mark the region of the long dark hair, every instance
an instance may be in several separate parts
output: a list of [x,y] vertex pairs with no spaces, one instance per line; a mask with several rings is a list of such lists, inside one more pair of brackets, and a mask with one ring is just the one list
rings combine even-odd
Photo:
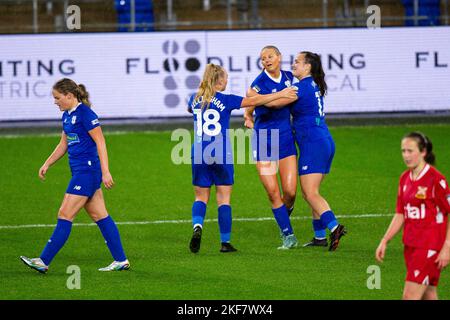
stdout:
[[433,165],[435,164],[436,158],[433,152],[433,146],[431,141],[427,136],[422,133],[418,131],[416,131],[408,134],[403,137],[403,139],[407,138],[412,139],[416,141],[418,145],[419,151],[422,152],[426,149],[426,154],[424,159],[428,164]]
[[68,78],[63,78],[55,83],[53,87],[53,89],[65,95],[69,93],[71,93],[76,97],[78,101],[90,107],[91,107],[91,103],[89,99],[89,94],[86,89],[86,87],[82,84],[78,84],[77,86],[76,82]]
[[327,85],[325,81],[325,74],[322,66],[321,59],[319,55],[308,51],[299,52],[304,55],[305,63],[310,64],[311,66],[311,75],[313,78],[315,83],[319,86],[321,94],[323,97],[327,92]]

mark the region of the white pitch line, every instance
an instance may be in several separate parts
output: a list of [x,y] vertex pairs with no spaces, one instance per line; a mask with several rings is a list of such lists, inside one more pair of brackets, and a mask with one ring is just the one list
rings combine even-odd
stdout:
[[[191,219],[187,220],[166,220],[144,221],[138,221],[116,222],[117,225],[136,225],[169,224],[178,224],[191,223]],[[0,226],[0,230],[9,229],[15,229],[38,228],[51,228],[55,227],[55,224],[32,224],[28,225],[6,225]],[[344,219],[361,218],[369,218],[388,217],[392,217],[394,214],[363,214],[361,215],[338,215],[335,217]],[[247,222],[268,221],[272,221],[275,219],[272,217],[263,217],[259,218],[233,218],[233,222],[240,222],[238,221]],[[96,223],[73,223],[73,226],[87,227],[92,226],[96,226]],[[295,216],[290,218],[293,220],[308,220],[312,218],[305,216],[295,217]],[[205,222],[217,222],[217,219],[205,219]]]

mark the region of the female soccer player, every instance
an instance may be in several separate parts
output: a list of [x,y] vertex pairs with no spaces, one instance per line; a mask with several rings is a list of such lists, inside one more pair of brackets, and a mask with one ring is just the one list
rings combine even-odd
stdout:
[[324,103],[323,98],[327,91],[327,87],[320,57],[316,54],[309,52],[301,52],[296,56],[292,68],[293,74],[300,82],[293,84],[298,88],[297,95],[294,99],[281,99],[267,104],[267,106],[279,108],[288,103],[295,102],[291,107],[296,142],[300,150],[300,156],[298,160],[298,168],[302,193],[312,210],[313,219],[314,239],[303,246],[327,246],[326,229],[330,230],[330,239],[329,250],[333,251],[337,249],[340,239],[346,232],[345,227],[339,223],[326,200],[321,196],[319,191],[321,183],[330,170],[335,151],[335,144],[325,122]]
[[58,213],[57,225],[50,239],[41,254],[39,258],[20,257],[23,262],[30,267],[42,273],[48,272],[48,267],[55,256],[65,243],[70,234],[73,220],[83,206],[99,228],[115,261],[108,266],[98,270],[103,271],[117,271],[129,269],[130,264],[125,255],[117,226],[107,212],[101,187],[101,182],[108,189],[113,188],[114,182],[109,170],[107,150],[104,138],[97,115],[92,111],[86,90],[83,85],[77,85],[73,80],[65,78],[55,83],[52,92],[56,104],[63,113],[62,119],[63,123],[63,130],[60,141],[55,149],[39,170],[39,177],[44,181],[48,169],[68,152],[69,162],[72,174],[72,178],[69,184],[61,206]]
[[[264,106],[257,108],[250,108],[245,111],[245,125],[250,128],[255,127],[252,142],[253,152],[259,176],[271,203],[272,211],[280,229],[283,245],[279,248],[287,249],[297,247],[297,241],[289,218],[294,208],[297,184],[297,165],[296,158],[297,154],[291,125],[290,108],[271,109]],[[276,46],[267,46],[262,49],[260,56],[264,69],[252,83],[246,95],[265,94],[280,91],[292,84],[294,75],[289,71],[281,70],[281,54]],[[276,167],[278,163],[282,194],[281,196]],[[253,124],[253,110],[255,110],[255,121]]]
[[397,200],[396,212],[389,227],[376,250],[375,257],[379,262],[383,262],[388,242],[403,228],[404,255],[407,271],[403,295],[404,300],[438,300],[437,287],[441,272],[450,262],[450,225],[447,220],[450,212],[450,190],[444,176],[432,166],[435,160],[430,139],[420,132],[412,132],[404,137],[401,142],[401,150],[403,159],[408,169],[400,176]]
[[192,182],[194,186],[195,198],[192,209],[192,222],[194,231],[190,243],[190,250],[194,253],[199,252],[201,239],[203,223],[210,194],[211,185],[216,185],[216,194],[218,209],[218,218],[221,242],[220,252],[232,252],[237,250],[230,243],[232,217],[231,212],[230,200],[234,176],[233,157],[228,132],[231,111],[241,108],[264,104],[279,98],[295,97],[295,91],[292,87],[270,95],[257,95],[249,98],[233,95],[227,95],[220,92],[226,89],[228,78],[227,72],[220,66],[212,64],[207,64],[198,93],[189,99],[188,110],[194,115],[194,124],[195,140],[192,147]]

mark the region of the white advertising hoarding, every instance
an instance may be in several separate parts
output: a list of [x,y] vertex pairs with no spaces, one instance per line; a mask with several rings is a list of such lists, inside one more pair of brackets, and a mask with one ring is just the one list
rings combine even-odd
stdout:
[[311,51],[321,55],[329,90],[325,103],[325,113],[422,111],[450,109],[450,27],[420,27],[416,28],[342,29],[324,29],[253,31],[219,31],[128,33],[19,35],[0,36],[0,121],[52,119],[59,119],[61,115],[51,96],[51,87],[59,78],[68,77],[87,86],[95,111],[103,118],[167,117],[186,116],[186,98],[196,91],[206,63],[210,62],[223,65],[229,72],[229,82],[226,93],[244,95],[253,80],[261,71],[259,56],[260,49],[267,45],[276,45],[283,54],[283,69],[289,70],[294,57],[300,51]]

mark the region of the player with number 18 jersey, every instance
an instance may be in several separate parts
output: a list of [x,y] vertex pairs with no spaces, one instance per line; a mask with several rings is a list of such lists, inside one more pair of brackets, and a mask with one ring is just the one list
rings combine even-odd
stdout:
[[193,185],[204,187],[209,187],[214,184],[217,185],[232,185],[234,182],[234,175],[233,158],[228,131],[231,112],[236,109],[240,109],[243,97],[231,94],[227,95],[217,91],[208,106],[202,109],[201,98],[194,100],[195,95],[191,96],[188,105],[193,114],[194,120],[194,140],[191,153],[193,180]]

